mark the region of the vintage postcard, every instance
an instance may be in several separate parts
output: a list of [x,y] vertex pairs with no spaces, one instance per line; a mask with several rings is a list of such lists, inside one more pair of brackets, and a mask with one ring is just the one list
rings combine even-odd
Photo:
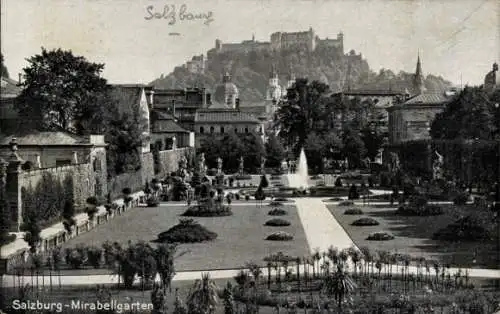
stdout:
[[153,313],[157,314],[386,313],[500,313],[500,12],[499,2],[492,0],[6,0],[1,2],[0,191],[0,313]]

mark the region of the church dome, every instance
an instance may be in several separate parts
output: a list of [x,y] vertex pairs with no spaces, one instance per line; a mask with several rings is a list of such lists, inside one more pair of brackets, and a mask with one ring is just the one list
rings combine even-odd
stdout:
[[215,90],[214,95],[214,101],[216,102],[234,106],[235,102],[239,95],[239,92],[237,86],[231,82],[231,77],[227,72],[223,78],[222,84],[218,85]]

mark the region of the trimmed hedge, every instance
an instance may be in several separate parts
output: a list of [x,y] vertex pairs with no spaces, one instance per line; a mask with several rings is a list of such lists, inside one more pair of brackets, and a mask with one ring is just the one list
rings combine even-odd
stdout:
[[289,241],[293,240],[293,235],[289,233],[283,231],[279,231],[271,234],[266,237],[266,240],[275,241]]
[[349,208],[351,209],[347,209],[344,213],[344,215],[361,215],[365,213],[359,208]]
[[358,219],[351,223],[351,225],[356,226],[372,226],[379,225],[379,222],[376,220],[372,218],[368,217],[364,217],[359,219]]
[[217,237],[217,233],[210,231],[203,226],[196,222],[192,219],[181,219],[179,223],[168,230],[159,234],[157,242],[178,243],[194,243],[215,240]]
[[264,224],[267,226],[288,226],[292,224],[288,221],[283,219],[277,218],[269,220]]
[[273,209],[267,213],[269,214],[267,215],[274,216],[283,216],[288,214],[286,210],[279,208],[275,208]]
[[379,241],[385,241],[392,240],[395,238],[392,234],[385,232],[377,232],[370,234],[366,239],[366,240]]

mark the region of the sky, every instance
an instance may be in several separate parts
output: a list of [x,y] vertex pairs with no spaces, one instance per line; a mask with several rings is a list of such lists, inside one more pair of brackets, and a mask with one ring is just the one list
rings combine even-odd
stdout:
[[[361,53],[375,72],[383,68],[397,72],[402,71],[414,72],[418,52],[421,56],[424,74],[440,75],[456,84],[482,84],[485,74],[491,69],[493,62],[500,62],[500,3],[495,0],[263,0],[15,0],[1,0],[1,50],[11,77],[15,78],[27,64],[25,59],[41,52],[41,46],[48,49],[61,48],[86,57],[89,61],[105,63],[104,77],[111,83],[148,83],[163,74],[167,74],[193,56],[201,54],[214,47],[217,37],[224,42],[238,42],[251,39],[253,33],[258,41],[268,41],[271,33],[277,31],[304,31],[312,27],[320,38],[334,38],[341,30],[344,34],[345,53],[352,49]],[[150,17],[175,5],[176,22],[171,25],[168,19]],[[190,20],[179,18],[182,4],[186,8],[185,12],[201,17],[211,14],[212,20],[207,23],[205,18]],[[169,33],[179,33],[176,37]]]

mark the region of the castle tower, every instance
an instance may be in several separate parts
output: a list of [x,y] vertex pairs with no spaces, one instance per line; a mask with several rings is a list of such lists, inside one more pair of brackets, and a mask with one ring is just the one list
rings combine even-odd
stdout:
[[339,43],[339,49],[342,55],[344,54],[344,44],[343,46],[344,35],[342,31],[340,32],[339,32],[337,36],[337,40]]
[[420,57],[419,53],[418,56],[416,70],[413,81],[413,85],[414,93],[417,94],[421,94],[426,91],[424,84],[424,78],[421,65]]

